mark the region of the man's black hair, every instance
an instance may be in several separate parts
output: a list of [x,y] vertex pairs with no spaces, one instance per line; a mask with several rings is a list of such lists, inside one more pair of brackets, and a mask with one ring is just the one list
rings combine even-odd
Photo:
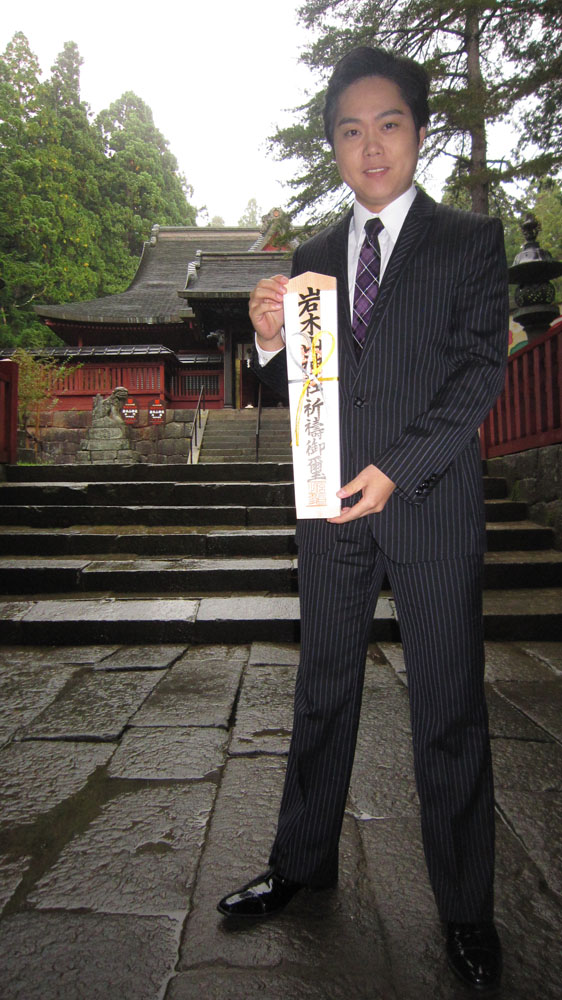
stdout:
[[418,63],[411,59],[379,48],[361,46],[350,51],[339,60],[334,69],[327,88],[323,115],[326,138],[333,148],[333,144],[336,111],[338,101],[344,90],[359,79],[372,76],[380,76],[390,80],[398,86],[405,102],[411,110],[417,133],[428,124],[429,118],[428,98],[430,81],[425,69]]

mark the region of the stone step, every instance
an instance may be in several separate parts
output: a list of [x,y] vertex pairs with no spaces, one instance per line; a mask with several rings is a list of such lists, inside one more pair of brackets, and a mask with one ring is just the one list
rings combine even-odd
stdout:
[[247,526],[295,524],[295,509],[287,506],[244,506],[240,505],[224,506],[128,506],[80,505],[76,506],[51,504],[44,506],[39,504],[31,506],[0,506],[0,525],[27,525],[31,527],[69,527],[81,525],[129,525],[166,526],[175,525],[202,526],[206,525],[221,526],[234,525]]
[[[227,440],[234,440],[247,441],[254,440],[256,435],[256,428],[246,426],[240,427],[235,424],[228,424],[219,427],[212,424],[207,424],[203,440],[205,443],[209,440],[218,441],[222,439]],[[260,428],[260,441],[275,436],[286,439],[287,441],[291,441],[291,428],[287,422],[287,426],[270,424],[266,426],[262,425]]]
[[[208,411],[210,423],[218,424],[237,423],[239,424],[244,423],[255,425],[258,411],[256,407],[249,407],[239,410],[233,408],[211,409]],[[264,414],[278,414],[280,419],[287,418],[288,408],[278,407],[264,407],[262,410],[262,419]]]
[[[223,465],[215,465],[207,481],[198,478],[193,481],[176,480],[171,472],[166,479],[154,480],[146,478],[128,481],[97,481],[54,478],[50,480],[22,482],[0,482],[0,513],[3,506],[92,505],[125,505],[135,504],[168,506],[206,504],[214,506],[225,505],[267,505],[294,504],[294,490],[292,478],[255,481],[254,475],[233,480],[222,474]],[[485,481],[486,515],[488,521],[524,520],[527,515],[527,504],[497,497],[497,484],[492,480]]]
[[[227,438],[238,438],[242,440],[248,440],[255,438],[256,432],[256,428],[255,421],[252,425],[246,424],[241,425],[235,422],[217,425],[208,420],[204,435],[204,441],[208,438],[218,439],[222,437]],[[260,428],[260,438],[275,434],[281,437],[285,436],[290,441],[291,429],[289,421],[286,422],[281,422],[262,424]]]
[[[2,622],[2,642],[10,644],[59,645],[180,642],[193,643],[248,643],[254,641],[270,641],[273,634],[277,642],[299,642],[299,608],[297,595],[271,596],[253,593],[232,597],[209,596],[198,599],[184,597],[139,599],[111,596],[100,598],[0,601],[0,618]],[[484,591],[485,636],[489,640],[522,640],[557,641],[562,631],[562,611],[559,588]],[[371,641],[399,641],[399,628],[390,594],[386,593],[379,599],[371,633]]]
[[[208,441],[199,453],[199,462],[203,457],[207,458],[213,455],[230,454],[236,450],[241,454],[240,462],[253,462],[256,449],[256,441],[239,441],[232,437],[214,441]],[[274,451],[282,456],[281,461],[286,462],[291,462],[291,444],[272,437],[270,441],[260,441],[259,453],[260,459]]]
[[[55,644],[113,642],[245,642],[265,640],[296,641],[299,635],[292,473],[290,461],[242,462],[240,445],[230,459],[189,466],[10,467],[0,489],[0,591],[6,596],[0,603],[3,642]],[[557,639],[562,626],[562,554],[552,549],[553,530],[528,522],[526,504],[507,499],[504,479],[485,477],[488,552],[485,565],[485,617],[487,638]],[[394,641],[400,637],[393,602],[388,591],[380,599],[373,625],[373,639]],[[252,413],[242,419],[250,429],[255,425]],[[282,419],[274,443],[284,432]]]
[[[198,464],[203,462],[208,463],[214,462],[221,463],[232,458],[236,461],[249,462],[254,461],[256,445],[255,440],[250,441],[234,438],[209,439],[200,450]],[[259,452],[259,462],[268,461],[291,462],[292,456],[290,442],[285,443],[277,437],[273,436],[267,440],[260,439]]]
[[9,529],[0,527],[0,551],[5,555],[54,555],[63,556],[125,554],[144,556],[260,556],[293,555],[296,551],[294,526],[256,528],[238,527],[226,528],[173,526],[166,528],[134,524],[128,527],[83,525],[79,527],[41,531],[24,527]]
[[[246,463],[239,462],[229,466],[208,464],[202,469],[200,465],[176,464],[159,465],[149,464],[135,464],[125,466],[110,464],[92,466],[62,465],[41,465],[31,466],[11,465],[5,467],[7,483],[84,482],[107,483],[136,482],[140,483],[157,482],[233,482],[237,481],[252,482],[292,482],[293,473],[291,461],[270,464],[256,463],[253,459]],[[6,484],[0,483],[0,489]]]
[[[140,510],[136,507],[132,513],[137,517],[129,524],[112,524],[107,510],[107,522],[98,524],[70,524],[65,527],[41,527],[42,518],[37,514],[37,526],[23,525],[24,511],[18,508],[14,512],[14,527],[0,525],[0,552],[5,555],[102,555],[110,553],[148,556],[259,555],[286,555],[295,553],[294,522],[288,521],[289,526],[269,526],[267,520],[260,521],[261,527],[250,528],[241,523],[218,527],[211,524],[188,525],[184,509],[181,523],[165,525],[157,520],[158,507],[154,509],[154,524],[138,524]],[[490,552],[504,553],[535,550],[542,552],[551,548],[554,536],[552,529],[529,521],[496,523],[487,523],[487,544]],[[265,514],[263,508],[250,514],[252,518]],[[114,517],[120,517],[122,508],[114,508]],[[53,514],[53,508],[48,507],[45,513]],[[78,508],[78,513],[84,513],[85,508]],[[225,517],[218,508],[217,516]]]
[[[239,449],[242,455],[251,455],[251,458],[241,458],[240,462],[250,462],[255,461],[256,440],[254,436],[245,438],[241,438],[234,436],[210,437],[201,448],[200,454],[211,455],[221,451],[230,452],[234,449]],[[259,451],[260,456],[270,448],[274,447],[283,454],[283,462],[290,464],[292,470],[292,457],[290,441],[286,442],[281,435],[273,435],[266,440],[260,438]]]
[[484,491],[486,499],[504,499],[507,495],[507,485],[506,480],[502,477],[485,476],[483,477]]
[[291,459],[291,452],[290,448],[284,448],[283,443],[276,442],[269,444],[261,444],[259,454],[260,458],[260,462],[264,461],[268,462],[273,461],[286,461]]
[[484,590],[484,623],[486,639],[497,641],[514,641],[531,639],[546,641],[559,641],[562,634],[562,595],[560,588],[520,589]]
[[[248,425],[255,427],[258,413],[257,408],[246,408],[242,410],[226,409],[213,409],[208,411],[208,421],[210,426],[224,426],[229,424]],[[283,425],[290,424],[289,407],[263,407],[261,413],[261,425],[274,423]]]
[[[265,591],[288,594],[297,590],[297,557],[238,556],[232,557],[209,556],[201,558],[131,558],[108,556],[100,560],[83,557],[58,557],[20,556],[16,559],[5,556],[0,557],[0,593],[14,595],[45,593],[70,593],[76,591],[87,593],[110,592],[191,594],[196,596],[202,593],[217,592]],[[562,552],[550,550],[544,552],[521,552],[487,553],[485,560],[484,587],[489,589],[562,587]]]
[[235,463],[238,458],[244,461],[249,461],[251,456],[255,454],[255,449],[250,452],[239,446],[234,446],[231,448],[219,447],[200,452],[198,464],[203,465],[210,463],[214,464],[223,463]]
[[[521,551],[487,552],[485,556],[484,577],[484,587],[488,590],[495,590],[512,588],[519,589],[562,587],[562,552],[552,549],[540,551]],[[562,590],[560,591],[560,601],[562,609]]]
[[16,505],[27,506],[99,506],[132,505],[172,507],[181,506],[191,507],[196,506],[270,506],[294,505],[294,490],[292,482],[260,483],[249,481],[195,483],[158,482],[102,483],[55,482],[38,484],[23,484],[5,483],[0,485],[0,518],[2,506],[11,507]]
[[528,515],[528,508],[525,502],[509,500],[510,499],[486,499],[486,522],[509,521],[516,521],[525,520]]
[[217,448],[224,444],[227,447],[237,446],[247,450],[255,449],[255,434],[253,430],[249,433],[241,434],[236,427],[231,430],[223,432],[213,431],[206,432],[201,445],[201,451],[205,451],[211,448]]
[[[211,463],[215,464],[221,462],[229,464],[235,461],[241,454],[240,449],[233,449],[229,452],[223,449],[204,454],[200,454],[199,459],[199,464],[204,465]],[[283,453],[279,452],[260,452],[260,461],[266,462],[273,461],[277,462],[282,461],[284,457]]]
[[[248,462],[237,462],[231,465],[220,463],[208,463],[204,465],[172,464],[161,465],[145,464],[128,465],[102,464],[94,466],[82,465],[39,465],[31,466],[15,465],[5,466],[7,483],[81,482],[110,483],[114,484],[132,482],[145,484],[159,482],[189,483],[210,482],[281,482],[292,483],[293,475],[292,462],[288,459],[266,463],[253,461],[253,456]],[[506,496],[506,483],[504,478],[485,476],[483,481],[486,499],[500,499]],[[0,483],[0,490],[5,487],[6,483]]]
[[[210,462],[227,463],[239,461],[249,461],[255,458],[256,444],[257,410],[246,410],[237,412],[219,411],[210,412],[203,437],[199,458],[199,464],[205,465]],[[259,448],[259,461],[282,460],[291,461],[291,435],[289,411],[285,410],[263,410],[261,418]]]
[[526,520],[522,521],[486,522],[486,538],[488,550],[494,551],[548,549],[554,544],[554,530],[548,527]]
[[102,592],[161,593],[190,594],[255,591],[286,593],[297,591],[296,558],[271,557],[251,558],[240,557],[224,558],[127,559],[109,558],[98,560],[53,557],[45,559],[34,557],[20,557],[16,560],[0,556],[0,594],[68,593],[78,591],[92,593]]

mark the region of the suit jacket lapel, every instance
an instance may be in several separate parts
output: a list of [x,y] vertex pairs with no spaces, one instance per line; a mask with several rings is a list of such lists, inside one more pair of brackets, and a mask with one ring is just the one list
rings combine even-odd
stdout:
[[399,288],[399,278],[407,262],[416,251],[427,235],[435,209],[435,201],[419,190],[402,227],[399,237],[385,270],[379,293],[375,302],[361,357],[361,364],[370,351],[380,323],[393,297]]

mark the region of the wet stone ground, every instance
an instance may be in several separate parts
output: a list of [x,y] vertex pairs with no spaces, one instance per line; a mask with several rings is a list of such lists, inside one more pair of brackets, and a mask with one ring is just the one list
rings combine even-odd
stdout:
[[[369,650],[361,727],[341,846],[339,888],[315,895],[303,891],[276,920],[242,924],[225,922],[215,910],[218,898],[265,868],[275,825],[290,734],[297,645],[256,643],[244,646],[182,646],[0,647],[0,994],[4,1000],[262,1000],[460,1000],[469,996],[446,969],[441,932],[423,862],[412,765],[406,679],[401,646],[381,643]],[[562,994],[562,643],[490,643],[487,648],[487,677],[497,797],[497,920],[505,949],[505,1000],[558,1000]]]

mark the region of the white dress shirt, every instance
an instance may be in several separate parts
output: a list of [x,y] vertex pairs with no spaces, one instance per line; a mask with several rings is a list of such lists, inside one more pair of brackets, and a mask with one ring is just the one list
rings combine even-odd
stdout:
[[[353,315],[353,301],[358,261],[365,234],[365,223],[372,218],[380,218],[384,228],[379,235],[379,242],[381,253],[380,279],[382,283],[385,270],[404,222],[417,193],[413,184],[409,189],[388,205],[376,216],[356,200],[354,204],[353,215],[350,221],[348,244],[348,281],[350,304],[350,315]],[[256,336],[256,348],[260,366],[267,364],[279,351],[265,351],[258,345]],[[284,329],[280,332],[284,340]]]

